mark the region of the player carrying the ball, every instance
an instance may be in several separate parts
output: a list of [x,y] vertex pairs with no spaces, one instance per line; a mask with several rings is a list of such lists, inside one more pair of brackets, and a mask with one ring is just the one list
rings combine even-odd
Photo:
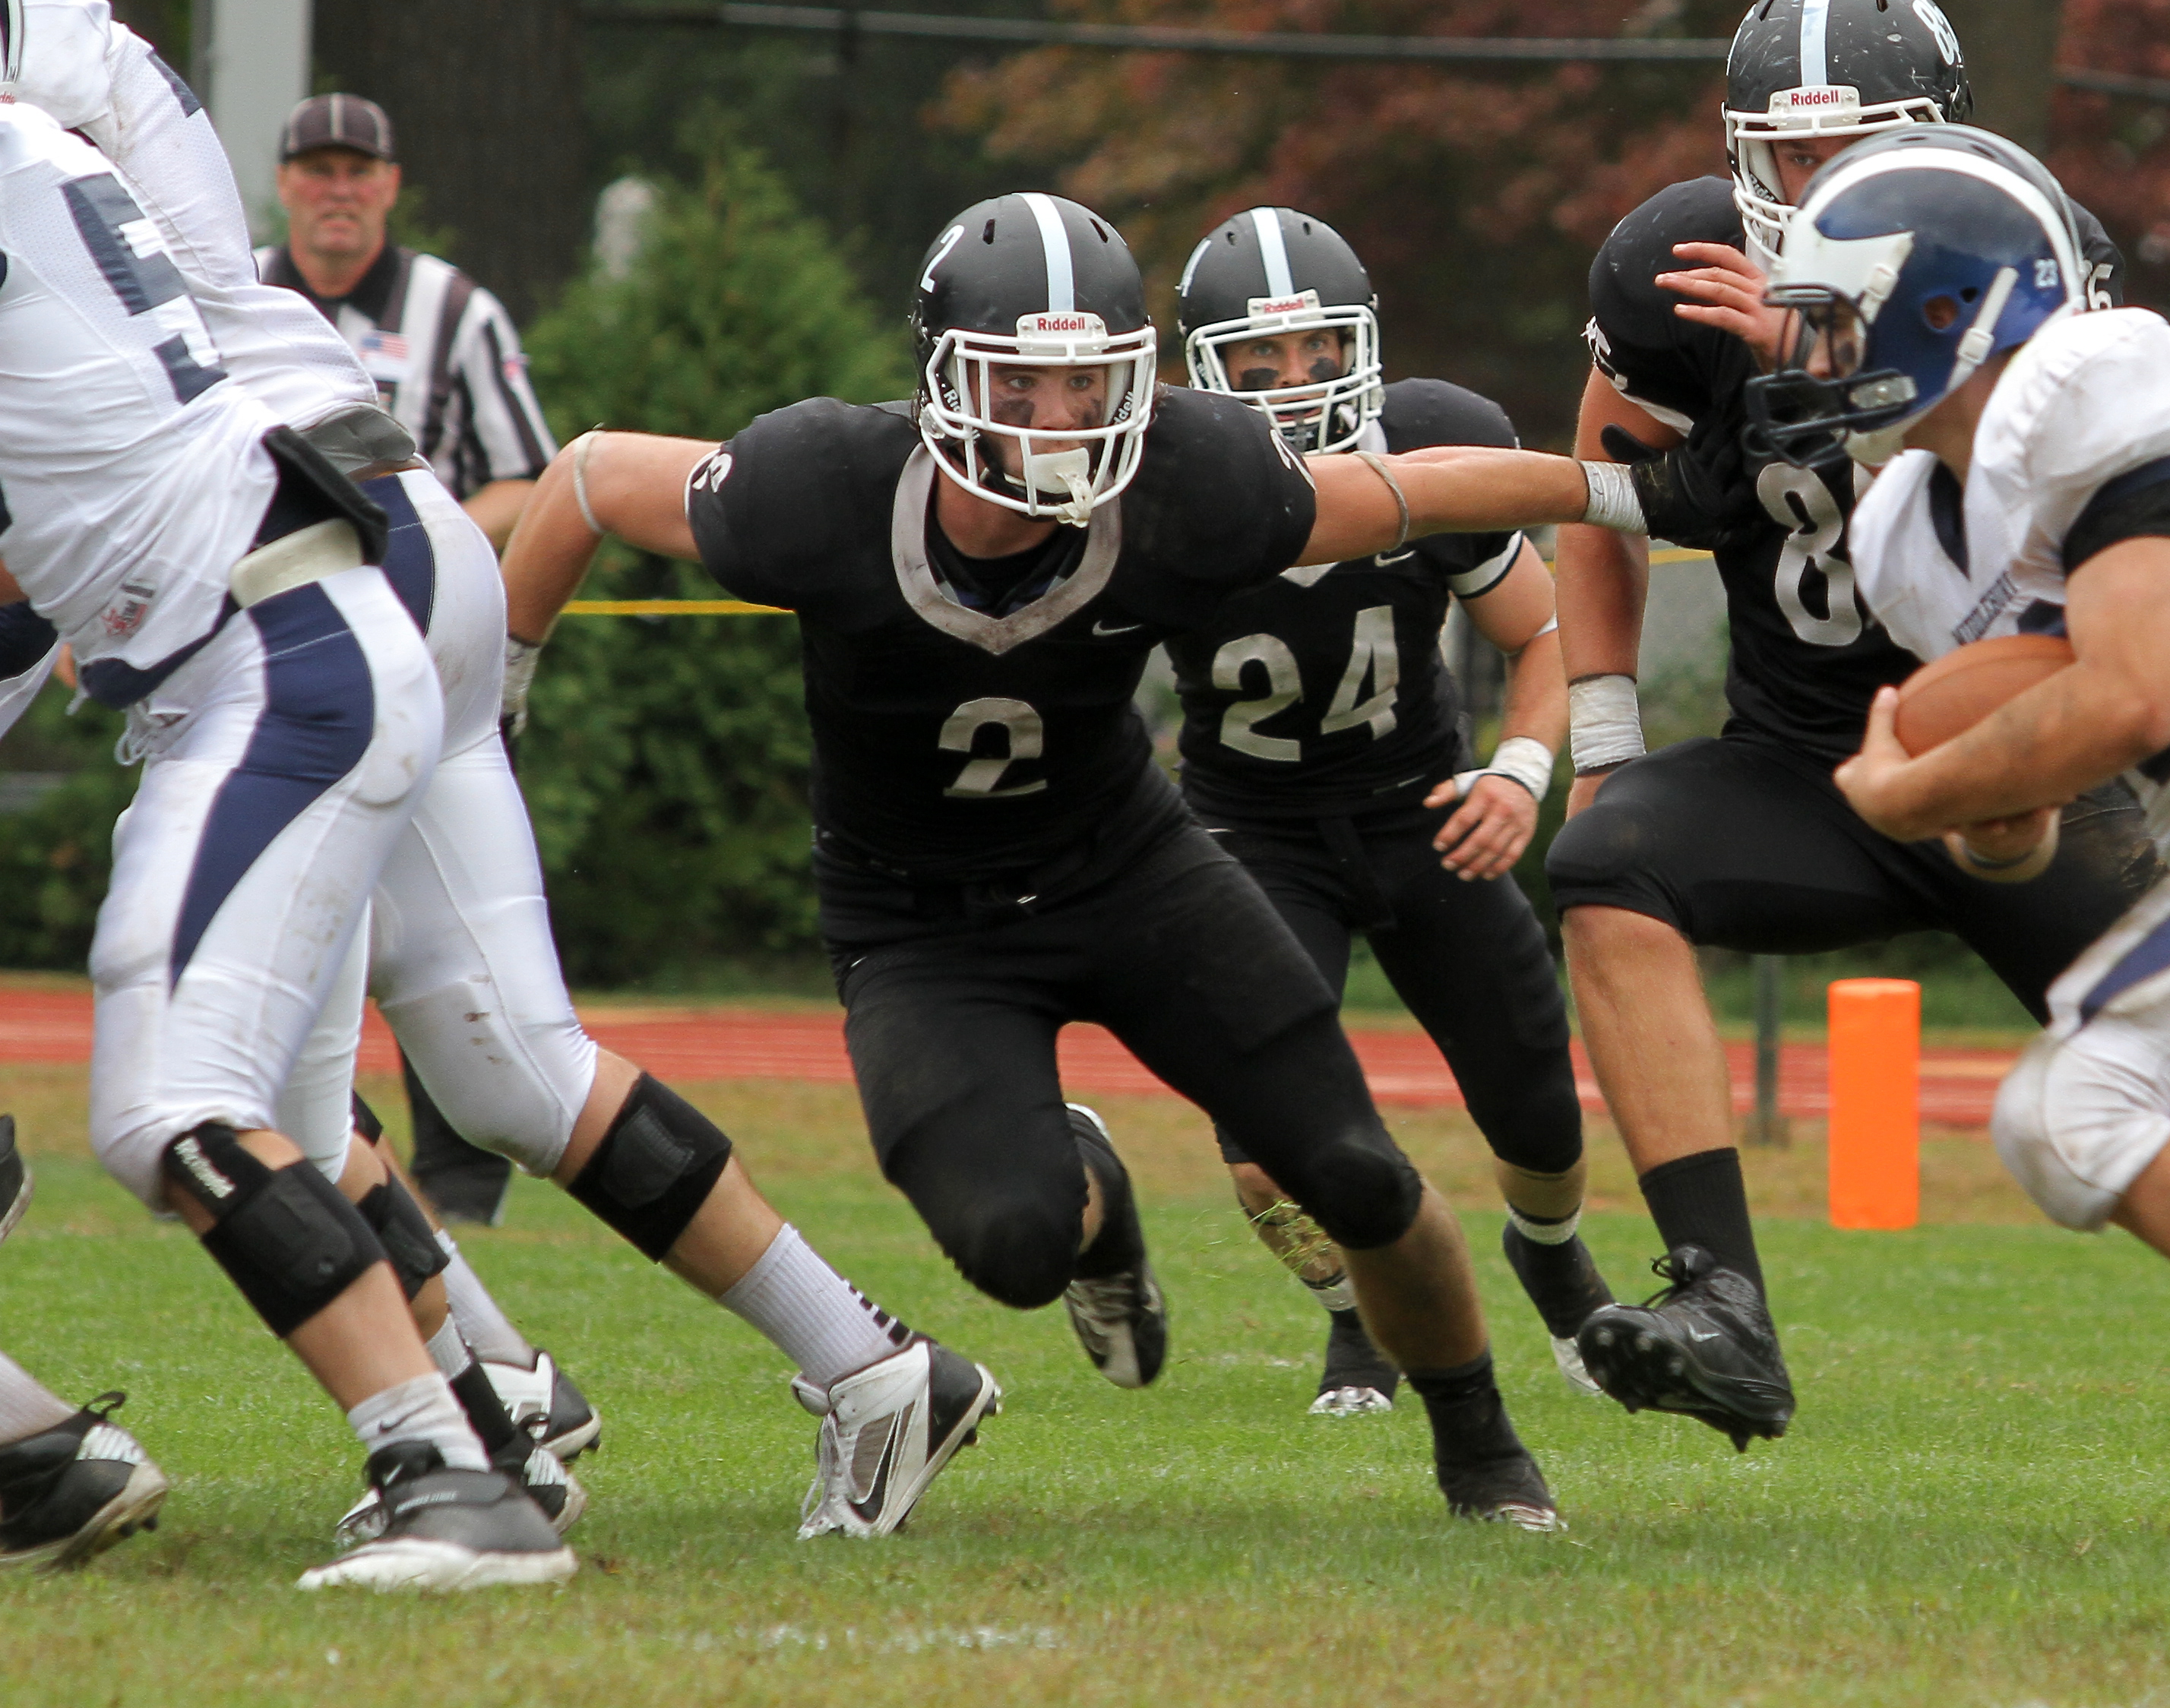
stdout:
[[[2059,808],[2123,771],[2160,839],[2170,819],[2170,325],[2138,308],[2082,314],[2074,234],[2048,173],[2011,143],[1963,126],[1932,126],[1852,149],[1812,183],[1772,282],[1772,300],[1799,312],[1804,330],[1787,366],[1750,385],[1751,412],[1789,460],[1843,441],[1856,457],[1888,463],[1854,515],[1854,563],[1863,596],[1900,643],[1927,659],[2005,637],[2063,634],[2072,662],[1911,760],[1894,730],[1900,696],[1888,686],[1877,695],[1861,751],[1836,774],[1847,798],[1873,827],[1905,842],[1946,835],[1963,863],[1986,877],[2025,878],[2055,854]],[[2000,1154],[2034,1200],[2061,1225],[2091,1232],[2114,1220],[2170,1256],[2170,878],[2162,879],[2050,986],[2050,1021],[2001,1089],[1992,1128]]]

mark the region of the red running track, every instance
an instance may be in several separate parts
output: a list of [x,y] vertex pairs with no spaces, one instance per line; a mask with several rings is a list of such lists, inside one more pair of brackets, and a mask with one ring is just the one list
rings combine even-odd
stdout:
[[[596,1040],[669,1081],[767,1078],[845,1084],[852,1078],[838,1013],[724,1007],[603,1006],[581,1011]],[[88,1061],[92,1033],[91,1001],[85,990],[0,987],[0,1061],[67,1065]],[[1428,1038],[1417,1030],[1361,1030],[1350,1033],[1375,1097],[1382,1103],[1409,1107],[1461,1107],[1455,1080]],[[1926,1124],[1964,1128],[1986,1127],[1998,1082],[2013,1059],[2008,1051],[1932,1049],[1921,1058],[1921,1114]],[[1104,1028],[1081,1023],[1061,1034],[1060,1054],[1065,1083],[1080,1092],[1173,1095]],[[1781,1051],[1780,1105],[1789,1118],[1821,1118],[1828,1110],[1826,1054],[1822,1045],[1788,1044]],[[388,1027],[371,1009],[361,1054],[364,1071],[396,1072],[397,1057]],[[1753,1107],[1753,1051],[1746,1043],[1728,1046],[1734,1109],[1744,1113]],[[1574,1053],[1579,1091],[1585,1109],[1601,1112],[1603,1103],[1579,1043]]]

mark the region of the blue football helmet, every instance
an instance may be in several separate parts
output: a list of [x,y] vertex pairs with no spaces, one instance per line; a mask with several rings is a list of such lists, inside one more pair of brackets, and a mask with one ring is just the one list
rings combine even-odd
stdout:
[[1804,467],[1841,442],[1855,460],[1876,467],[1896,453],[1908,429],[1997,353],[2021,345],[2054,315],[2082,305],[2083,272],[2072,215],[2053,177],[2022,149],[1988,133],[1961,125],[1922,125],[1892,131],[1845,151],[1816,173],[1791,225],[1764,300],[1799,312],[1799,338],[1778,371],[1748,382],[1751,447]]

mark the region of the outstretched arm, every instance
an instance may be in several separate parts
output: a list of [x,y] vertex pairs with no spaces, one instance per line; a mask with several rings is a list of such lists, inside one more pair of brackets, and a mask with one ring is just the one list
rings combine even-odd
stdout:
[[1501,531],[1585,518],[1593,499],[1582,465],[1573,459],[1542,453],[1494,447],[1438,446],[1377,459],[1379,468],[1358,454],[1316,456],[1307,460],[1318,491],[1317,518],[1301,562],[1308,564],[1333,563],[1392,550],[1403,540],[1435,533]]
[[695,467],[716,450],[715,442],[630,433],[598,431],[583,435],[560,452],[537,483],[504,552],[502,568],[506,586],[509,633],[531,648],[544,642],[559,613],[583,579],[605,534],[644,551],[696,562],[698,555],[685,513],[684,497],[687,479]]

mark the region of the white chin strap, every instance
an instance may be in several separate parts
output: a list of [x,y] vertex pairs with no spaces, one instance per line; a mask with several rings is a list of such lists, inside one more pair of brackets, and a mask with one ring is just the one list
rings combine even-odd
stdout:
[[1024,455],[1023,486],[1034,499],[1066,491],[1069,498],[1052,512],[1061,523],[1082,527],[1089,525],[1093,506],[1091,451],[1082,446],[1060,452],[1041,453],[1027,449]]
[[1965,384],[1994,350],[1996,326],[2017,284],[2018,274],[2015,268],[2004,267],[1996,275],[1970,327],[1959,341],[1953,371],[1943,389],[1924,406],[1900,420],[1869,433],[1847,433],[1846,449],[1852,460],[1871,468],[1880,467],[1903,450],[1905,434],[1924,416]]

